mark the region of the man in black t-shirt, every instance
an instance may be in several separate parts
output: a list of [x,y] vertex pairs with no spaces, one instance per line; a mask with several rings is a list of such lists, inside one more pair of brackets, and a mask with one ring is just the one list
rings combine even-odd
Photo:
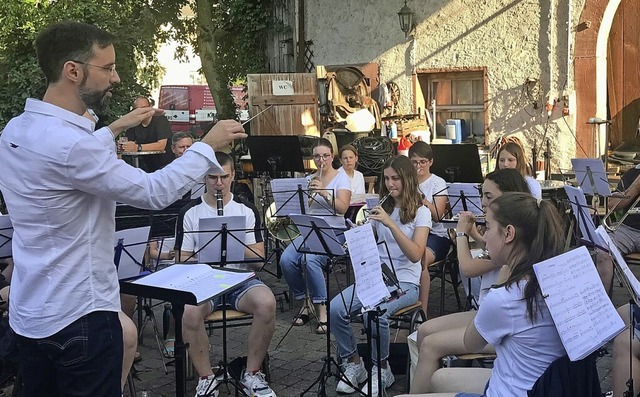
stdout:
[[[159,116],[152,116],[142,121],[140,125],[131,128],[126,131],[127,142],[122,145],[125,152],[156,151],[162,151],[162,154],[158,154],[139,156],[139,163],[141,168],[148,172],[153,172],[163,167],[168,164],[175,158],[171,150],[171,139],[172,133],[168,121],[164,115]],[[134,102],[134,109],[150,106],[149,100],[144,97],[138,97]]]

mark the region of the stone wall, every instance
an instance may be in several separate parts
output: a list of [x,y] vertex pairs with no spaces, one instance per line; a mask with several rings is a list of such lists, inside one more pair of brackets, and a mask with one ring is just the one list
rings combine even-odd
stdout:
[[[529,156],[534,141],[542,142],[544,137],[550,138],[554,170],[570,167],[569,159],[576,155],[576,147],[574,134],[575,124],[571,112],[574,107],[573,72],[568,72],[568,15],[572,14],[571,26],[575,26],[585,0],[572,0],[571,9],[566,0],[410,0],[407,5],[414,10],[417,27],[413,36],[406,40],[400,29],[397,13],[404,4],[401,0],[382,1],[364,0],[306,0],[306,38],[313,41],[314,61],[315,65],[350,64],[372,62],[379,62],[381,83],[393,81],[400,87],[402,101],[400,105],[402,112],[416,112],[418,105],[424,110],[424,104],[419,103],[421,95],[414,95],[415,73],[422,70],[485,68],[487,72],[486,91],[488,125],[485,139],[487,143],[492,143],[505,134],[517,133],[524,142]],[[533,99],[522,93],[527,80],[531,81]],[[544,107],[550,97],[552,103],[558,99],[549,118]],[[563,118],[563,106],[570,110],[569,116]]]

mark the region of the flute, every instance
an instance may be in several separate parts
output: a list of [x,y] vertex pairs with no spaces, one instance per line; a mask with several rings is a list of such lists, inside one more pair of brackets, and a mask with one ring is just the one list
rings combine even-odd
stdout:
[[[380,206],[384,204],[384,203],[391,195],[391,191],[388,192],[390,193],[388,193],[381,199],[379,201],[376,205],[376,206]],[[364,224],[369,223],[370,218],[368,218],[362,223]],[[369,209],[369,211],[370,213],[372,209],[373,211],[373,208]]]
[[[311,184],[311,181],[316,180],[321,180],[322,176],[323,168],[324,168],[324,164],[321,164],[318,172],[318,176],[315,176],[310,180],[309,184]],[[318,193],[314,191],[309,198],[308,203],[308,204],[310,207],[314,200],[315,202],[316,197],[318,194]]]

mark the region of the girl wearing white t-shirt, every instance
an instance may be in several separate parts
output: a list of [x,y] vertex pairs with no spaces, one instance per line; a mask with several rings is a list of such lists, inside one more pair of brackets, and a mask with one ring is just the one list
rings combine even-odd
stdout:
[[366,194],[364,175],[356,169],[358,161],[358,156],[356,148],[350,144],[341,147],[339,153],[341,165],[343,166],[338,169],[339,172],[344,172],[350,180],[352,195],[359,194]]
[[[534,198],[527,193],[505,193],[490,204],[487,210],[485,240],[492,262],[504,265],[499,284],[489,291],[475,317],[459,335],[468,351],[479,352],[490,343],[494,345],[497,356],[492,370],[479,369],[467,369],[463,374],[453,369],[436,371],[429,383],[436,392],[441,385],[453,382],[456,377],[464,376],[466,388],[477,389],[478,385],[486,383],[484,396],[490,397],[501,396],[525,397],[536,381],[553,361],[566,354],[558,333],[543,297],[533,268],[534,264],[562,253],[564,243],[562,222],[556,208],[549,202]],[[412,388],[412,393],[422,393],[426,391],[423,373],[417,367]],[[459,393],[451,396],[480,396],[479,394]]]
[[[287,246],[281,256],[280,263],[284,278],[291,289],[296,300],[301,300],[305,298],[307,291],[310,300],[315,306],[315,312],[318,323],[316,333],[323,334],[327,331],[326,321],[327,317],[326,305],[327,295],[324,273],[324,269],[327,259],[326,255],[306,254],[299,253],[295,248],[301,246],[305,237],[301,236]],[[340,173],[332,167],[333,155],[333,146],[326,138],[319,138],[315,143],[313,149],[313,158],[318,171],[309,177],[309,189],[315,191],[310,207],[311,215],[315,211],[326,213],[326,208],[335,208],[337,216],[322,216],[331,227],[345,227],[343,214],[347,211],[350,203],[351,193],[348,179],[344,173]],[[292,325],[301,326],[309,322],[311,310],[305,303],[293,320]]]
[[[379,252],[382,262],[393,267],[403,293],[399,297],[379,305],[384,312],[379,317],[379,335],[380,351],[378,356],[377,349],[373,349],[372,358],[374,366],[372,384],[373,396],[378,396],[378,363],[381,371],[382,389],[388,388],[394,381],[394,377],[387,363],[390,344],[390,335],[387,318],[401,308],[416,303],[421,269],[420,262],[423,255],[431,223],[428,211],[421,203],[417,188],[417,179],[415,169],[406,156],[394,156],[383,165],[382,181],[380,185],[380,198],[390,195],[382,205],[374,207],[370,212],[369,218],[378,240],[387,243],[379,246]],[[337,391],[341,393],[353,393],[367,377],[365,367],[358,353],[356,341],[350,321],[350,314],[358,312],[363,307],[354,292],[353,284],[332,299],[330,308],[331,332],[335,338],[339,354],[344,363],[342,369],[344,376],[338,383]],[[397,286],[389,286],[389,291],[394,291]],[[365,394],[368,386],[363,385],[362,389]],[[376,333],[375,325],[370,332]]]
[[530,192],[533,197],[538,199],[542,199],[542,188],[540,183],[531,176],[524,152],[521,146],[513,142],[509,142],[500,147],[497,158],[497,169],[513,168],[519,171],[520,173],[525,179],[529,187]]
[[409,148],[409,157],[416,169],[420,192],[422,196],[422,204],[429,210],[432,220],[432,227],[429,234],[424,255],[421,262],[422,268],[419,300],[425,313],[427,312],[431,278],[428,267],[435,262],[445,259],[451,246],[451,241],[447,234],[447,230],[443,224],[438,221],[445,215],[448,200],[446,183],[443,178],[431,173],[430,168],[433,164],[433,152],[430,145],[422,141],[418,141]]
[[[421,375],[419,382],[423,392],[430,390],[430,380],[433,374],[440,366],[441,358],[450,355],[458,355],[470,353],[465,347],[460,336],[476,315],[477,311],[466,311],[449,314],[431,319],[421,325],[418,330],[417,343],[420,350],[419,370]],[[469,278],[480,277],[480,295],[477,303],[480,304],[492,285],[496,284],[502,264],[488,259],[473,258],[470,249],[469,236],[484,246],[484,240],[477,230],[474,215],[470,212],[461,212],[456,229],[461,235],[456,237],[456,249],[461,274]],[[487,175],[482,186],[482,192],[481,205],[486,209],[495,199],[508,192],[521,192],[528,193],[528,185],[516,169],[505,169],[492,172]],[[486,353],[495,353],[494,347],[489,345],[482,351]]]

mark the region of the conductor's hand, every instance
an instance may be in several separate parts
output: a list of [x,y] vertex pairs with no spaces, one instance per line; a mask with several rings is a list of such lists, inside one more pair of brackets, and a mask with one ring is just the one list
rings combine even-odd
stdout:
[[240,123],[234,120],[221,120],[215,124],[202,139],[202,142],[208,144],[215,150],[222,149],[234,140],[239,139],[243,139],[247,137],[243,127]]
[[463,211],[459,213],[459,219],[456,227],[456,231],[465,233],[469,234],[474,226],[475,222],[475,217],[473,213],[469,211]]
[[368,219],[369,217],[369,219],[377,221],[388,227],[393,221],[387,212],[380,206],[375,206],[369,213]]
[[136,126],[142,123],[142,121],[155,115],[160,115],[164,114],[164,110],[158,109],[151,107],[140,107],[142,108],[137,108],[113,122],[109,127],[115,137],[121,132],[125,130]]

